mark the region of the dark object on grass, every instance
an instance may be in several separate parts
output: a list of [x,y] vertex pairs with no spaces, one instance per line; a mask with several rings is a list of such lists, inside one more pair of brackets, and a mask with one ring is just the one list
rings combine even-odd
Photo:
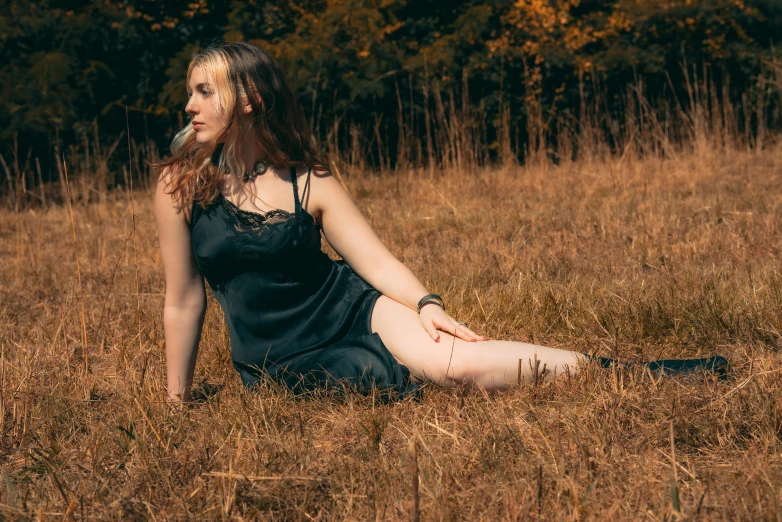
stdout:
[[688,359],[667,359],[636,363],[623,362],[609,358],[592,356],[588,356],[590,360],[593,360],[605,368],[609,368],[616,364],[630,368],[641,365],[649,368],[652,372],[663,373],[669,375],[689,375],[701,373],[709,375],[715,375],[721,380],[725,380],[732,372],[729,362],[724,357],[716,356],[706,358]]

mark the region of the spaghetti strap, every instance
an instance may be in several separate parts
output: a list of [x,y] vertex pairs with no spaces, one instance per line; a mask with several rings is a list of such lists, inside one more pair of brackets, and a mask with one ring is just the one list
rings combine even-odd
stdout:
[[297,177],[296,168],[295,166],[290,166],[290,172],[291,180],[293,188],[295,205],[295,215],[298,217],[300,214],[301,208],[301,204],[298,193]]
[[307,193],[309,185],[311,173],[311,169],[312,168],[308,167],[307,179],[306,179],[304,188],[302,194],[302,201],[306,201]]

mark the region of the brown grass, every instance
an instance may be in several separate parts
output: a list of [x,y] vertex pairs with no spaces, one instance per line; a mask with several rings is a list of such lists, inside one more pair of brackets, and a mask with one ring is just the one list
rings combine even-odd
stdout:
[[[455,316],[492,337],[530,341],[629,359],[725,354],[736,373],[728,382],[656,378],[630,371],[590,370],[576,377],[491,395],[478,390],[428,389],[423,400],[384,405],[365,398],[296,400],[272,385],[255,394],[244,392],[230,362],[229,343],[220,308],[211,296],[195,378],[200,402],[181,411],[165,405],[162,312],[164,284],[149,193],[108,192],[101,202],[73,206],[74,236],[68,207],[0,213],[0,317],[2,420],[0,447],[0,519],[412,520],[413,470],[418,469],[421,520],[562,520],[665,519],[778,520],[782,502],[782,360],[782,276],[779,270],[782,223],[782,147],[761,152],[694,152],[669,159],[624,159],[435,174],[430,183],[428,173],[345,177],[348,187],[383,240],[431,289],[443,294]],[[417,469],[407,447],[416,438]]]

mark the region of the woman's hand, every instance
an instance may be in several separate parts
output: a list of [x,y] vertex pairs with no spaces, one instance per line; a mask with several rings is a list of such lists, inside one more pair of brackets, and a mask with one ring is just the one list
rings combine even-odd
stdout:
[[477,334],[458,321],[449,316],[441,307],[433,303],[422,306],[419,316],[419,318],[424,328],[435,341],[439,343],[440,337],[438,330],[442,330],[451,334],[460,339],[471,342],[484,341],[490,338]]

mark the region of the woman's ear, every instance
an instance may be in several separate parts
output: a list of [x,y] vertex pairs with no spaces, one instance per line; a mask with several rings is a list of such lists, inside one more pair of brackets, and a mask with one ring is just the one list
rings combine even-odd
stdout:
[[246,103],[243,108],[244,115],[245,114],[250,114],[252,111],[252,106],[248,103]]

